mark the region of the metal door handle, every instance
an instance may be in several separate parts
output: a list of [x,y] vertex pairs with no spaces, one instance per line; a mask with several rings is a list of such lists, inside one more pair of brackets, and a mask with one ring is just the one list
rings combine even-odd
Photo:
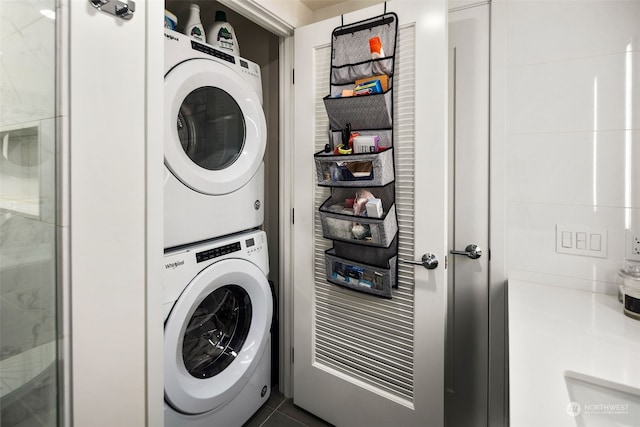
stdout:
[[438,260],[435,254],[429,253],[425,253],[420,261],[410,260],[400,260],[403,262],[409,264],[417,265],[421,265],[425,268],[430,270],[437,268],[438,264]]
[[471,259],[477,259],[481,257],[482,255],[482,250],[478,246],[474,244],[471,244],[466,247],[464,251],[452,250],[450,252],[451,254],[458,255],[465,255]]

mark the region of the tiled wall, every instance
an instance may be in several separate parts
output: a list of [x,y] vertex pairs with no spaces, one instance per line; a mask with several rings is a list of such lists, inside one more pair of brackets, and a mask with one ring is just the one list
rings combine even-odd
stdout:
[[0,101],[0,133],[9,135],[8,147],[3,146],[3,157],[7,149],[13,152],[13,159],[20,158],[20,148],[11,141],[11,131],[24,128],[36,128],[38,133],[38,167],[20,167],[3,158],[1,163],[0,208],[12,210],[18,214],[22,213],[50,225],[55,224],[55,140],[56,132],[55,117],[56,113],[55,82],[56,75],[55,20],[44,16],[40,10],[55,10],[55,0],[29,0],[25,1],[3,1],[0,5]]
[[[640,118],[640,1],[532,1],[510,0],[507,4],[506,57],[506,161],[508,277],[614,294],[625,252],[625,228],[640,230]],[[558,224],[584,227],[588,229],[605,228],[608,233],[608,251],[606,259],[556,253],[556,228]]]

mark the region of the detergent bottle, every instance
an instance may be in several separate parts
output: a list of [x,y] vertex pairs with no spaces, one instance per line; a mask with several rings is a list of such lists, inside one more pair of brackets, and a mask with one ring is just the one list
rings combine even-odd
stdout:
[[185,34],[199,41],[206,42],[205,34],[203,26],[201,21],[200,14],[200,9],[199,5],[195,4],[190,4],[190,14],[185,27]]
[[207,37],[208,43],[225,52],[240,56],[239,47],[235,32],[233,28],[229,22],[227,22],[226,13],[223,11],[216,11],[214,24],[209,29],[207,32]]

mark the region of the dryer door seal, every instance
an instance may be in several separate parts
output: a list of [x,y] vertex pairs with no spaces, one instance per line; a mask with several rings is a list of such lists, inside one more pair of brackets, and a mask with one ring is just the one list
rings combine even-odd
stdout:
[[183,184],[197,192],[213,195],[228,194],[244,186],[256,173],[262,161],[266,145],[266,121],[258,94],[248,88],[246,82],[234,71],[220,63],[205,59],[192,59],[179,64],[165,76],[165,94],[164,133],[165,165]]
[[272,315],[272,297],[268,282],[263,272],[255,265],[248,261],[239,259],[226,259],[213,264],[203,270],[190,282],[176,302],[165,324],[165,399],[175,410],[188,414],[198,414],[213,410],[229,401],[244,387],[256,368],[266,347]]

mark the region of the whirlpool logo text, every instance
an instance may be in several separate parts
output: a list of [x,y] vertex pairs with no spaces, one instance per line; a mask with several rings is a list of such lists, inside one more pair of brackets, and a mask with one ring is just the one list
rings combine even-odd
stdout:
[[170,40],[179,41],[179,38],[169,34],[165,33],[164,32],[165,37]]
[[184,265],[185,261],[183,260],[179,261],[177,261],[172,263],[166,264],[165,263],[165,268],[168,269],[174,269],[180,266]]

